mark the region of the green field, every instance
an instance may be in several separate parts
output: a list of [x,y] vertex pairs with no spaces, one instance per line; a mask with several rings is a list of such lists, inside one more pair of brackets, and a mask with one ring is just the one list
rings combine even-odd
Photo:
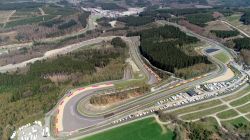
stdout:
[[62,7],[51,5],[50,6],[46,6],[42,7],[45,13],[49,15],[58,15],[67,16],[75,14],[77,11],[77,10],[70,7]]
[[47,15],[45,16],[40,16],[27,18],[13,21],[7,23],[5,27],[5,28],[9,28],[14,27],[20,25],[25,25],[29,24],[38,23],[40,22],[49,20],[55,17],[54,15]]
[[250,103],[247,104],[241,107],[239,107],[236,109],[242,113],[245,113],[250,112]]
[[200,120],[196,122],[198,123],[202,126],[201,127],[213,132],[215,132],[217,130],[218,126],[218,124],[215,118],[213,117],[206,117],[208,118],[204,118],[204,120]]
[[218,105],[222,103],[220,100],[213,100],[213,101],[201,103],[190,107],[182,108],[184,109],[179,109],[175,111],[170,112],[171,114],[176,115],[190,112],[203,109],[214,106]]
[[245,116],[250,119],[250,114],[249,114],[247,115]]
[[37,7],[33,8],[23,9],[18,9],[16,13],[11,17],[11,21],[6,24],[5,28],[11,28],[20,25],[24,25],[37,23],[50,20],[51,19],[55,17],[61,16],[63,17],[67,16],[72,15],[78,12],[77,10],[71,7],[65,6],[67,7],[60,7],[52,4],[50,5],[42,5],[41,7],[44,11],[46,15],[44,16],[39,15],[40,12]]
[[249,25],[245,25],[241,23],[243,22],[240,22],[240,19],[242,14],[240,13],[236,13],[238,14],[234,14],[230,16],[226,17],[228,22],[233,25],[235,26],[249,35],[250,33],[250,26]]
[[115,83],[115,87],[118,89],[123,89],[131,87],[140,86],[145,85],[146,78],[144,77],[139,77],[141,78],[137,77],[134,77],[136,78],[140,78],[138,79],[132,79],[128,80]]
[[154,118],[148,118],[143,120],[142,120],[132,123],[116,128],[91,136],[81,139],[82,140],[173,140],[174,138],[174,133],[168,129],[167,130],[164,134],[163,131],[159,124],[156,122]]
[[223,52],[219,53],[218,53],[214,55],[215,58],[224,63],[226,63],[231,59]]
[[250,102],[250,94],[249,94],[245,96],[240,98],[240,99],[234,101],[229,104],[232,106],[238,106],[248,102],[249,100]]
[[249,123],[244,117],[240,117],[232,120],[226,121],[225,121],[221,124],[227,125],[231,125],[235,127],[241,124],[245,124]]
[[225,101],[230,101],[236,98],[241,97],[247,94],[248,91],[249,93],[250,89],[250,86],[247,86],[245,89],[239,92],[237,92],[237,93],[230,96],[228,96],[221,99]]
[[224,111],[217,114],[217,118],[218,117],[221,119],[225,119],[237,116],[239,114],[237,112],[232,109],[229,110],[225,111]]
[[188,120],[192,120],[201,118],[211,114],[213,114],[220,111],[224,110],[228,108],[226,105],[222,105],[217,107],[216,107],[201,111],[193,113],[192,113],[185,115],[181,116],[181,119]]

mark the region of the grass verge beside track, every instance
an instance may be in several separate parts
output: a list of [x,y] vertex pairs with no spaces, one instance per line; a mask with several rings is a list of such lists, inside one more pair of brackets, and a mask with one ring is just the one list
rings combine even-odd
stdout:
[[240,99],[234,101],[230,103],[230,105],[236,107],[234,106],[238,106],[248,102],[249,100],[250,102],[250,94],[249,94],[245,96],[240,98]]
[[245,89],[237,93],[230,96],[228,96],[221,99],[225,101],[230,101],[236,98],[246,95],[248,91],[249,93],[250,89],[250,86],[247,86]]
[[216,107],[201,111],[193,113],[188,114],[180,117],[182,118],[180,119],[187,120],[193,120],[201,118],[211,114],[213,114],[220,111],[224,110],[228,108],[226,105],[222,105],[217,107]]
[[241,107],[239,107],[236,109],[242,113],[245,113],[250,112],[250,103],[247,104]]
[[220,61],[224,63],[226,63],[231,59],[223,52],[216,54],[213,56]]
[[238,114],[235,110],[231,109],[230,110],[224,111],[217,114],[216,116],[221,119],[225,119],[237,116]]
[[116,128],[91,136],[81,139],[82,140],[173,140],[174,138],[174,133],[170,130],[166,128],[166,131],[164,132],[161,127],[155,120],[154,118],[148,118],[146,119],[145,119],[138,121]]
[[203,109],[218,105],[222,103],[220,100],[214,100],[212,101],[201,103],[198,104],[190,107],[186,107],[175,111],[170,112],[171,114],[176,115],[190,112]]

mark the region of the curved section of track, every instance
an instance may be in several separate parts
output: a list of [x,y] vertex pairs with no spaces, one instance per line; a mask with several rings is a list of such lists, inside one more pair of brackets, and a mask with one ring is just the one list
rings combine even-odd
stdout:
[[[151,105],[156,101],[166,96],[186,89],[190,87],[211,79],[217,76],[219,76],[225,73],[226,67],[223,63],[220,62],[216,59],[209,57],[210,60],[217,64],[218,68],[217,70],[208,74],[201,76],[196,79],[191,79],[186,82],[179,85],[173,88],[166,89],[153,92],[144,96],[123,104],[111,109],[107,113],[114,113],[113,117],[106,118],[102,117],[106,114],[101,114],[95,113],[95,115],[91,114],[79,114],[76,109],[77,104],[81,99],[89,97],[93,95],[95,91],[102,90],[100,89],[95,89],[79,93],[79,95],[72,97],[69,102],[65,104],[64,111],[61,117],[62,117],[61,124],[62,122],[62,127],[59,132],[59,136],[66,136],[74,132],[78,132],[81,134],[87,134],[99,130],[109,127],[111,127],[110,124],[111,121],[128,114],[128,113],[149,107]],[[147,77],[148,81],[149,81],[153,78],[151,74],[145,69],[144,64],[140,57],[138,50],[138,45],[140,44],[135,44],[133,38],[121,37],[129,44],[130,48],[130,54],[135,62]],[[218,46],[212,42],[208,43],[215,46]],[[111,88],[113,87],[108,87]]]

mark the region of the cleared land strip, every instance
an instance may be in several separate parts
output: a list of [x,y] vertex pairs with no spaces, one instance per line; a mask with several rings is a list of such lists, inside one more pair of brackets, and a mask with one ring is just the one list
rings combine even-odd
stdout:
[[16,11],[17,10],[13,10],[8,16],[6,19],[6,21],[4,22],[3,29],[9,21],[12,16]]
[[222,21],[220,22],[224,23],[237,30],[241,33],[247,37],[250,37],[249,35],[240,29],[230,23],[226,21]]
[[0,13],[0,23],[6,23],[7,20],[11,14],[14,10],[1,10]]
[[43,9],[42,8],[38,8],[42,16],[46,15]]

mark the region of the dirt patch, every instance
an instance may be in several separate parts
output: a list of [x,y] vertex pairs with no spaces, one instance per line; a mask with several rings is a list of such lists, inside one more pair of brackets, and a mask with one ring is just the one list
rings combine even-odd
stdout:
[[198,34],[201,34],[206,30],[201,27],[193,24],[192,24],[185,20],[181,20],[180,19],[179,24],[187,28],[188,29],[193,31]]
[[213,30],[219,30],[228,31],[232,30],[232,28],[225,24],[219,21],[210,21],[212,22],[208,22],[206,28],[206,30],[210,30],[208,31]]
[[112,104],[120,102],[126,100],[141,96],[144,93],[141,93],[136,91],[133,91],[129,92],[122,92],[107,94],[98,95],[94,95],[92,98],[91,96],[90,103],[96,106],[101,106],[112,105]]
[[228,68],[225,73],[225,74],[215,78],[208,81],[207,83],[219,82],[228,80],[234,77],[234,72],[229,68]]
[[55,83],[59,83],[67,81],[69,79],[70,79],[71,76],[66,74],[54,74],[52,75],[48,75],[43,77],[46,79],[48,79]]
[[3,45],[7,43],[5,42],[16,42],[17,41],[15,37],[16,37],[17,33],[16,31],[9,31],[11,32],[6,32],[0,33],[0,45]]
[[222,14],[218,12],[214,12],[213,15],[213,17],[217,19],[218,18],[223,17],[223,14]]
[[131,65],[133,72],[139,72],[140,71],[138,67],[131,58],[129,58],[125,61],[127,62]]
[[0,11],[0,23],[4,23],[8,22],[8,20],[10,17],[11,16],[14,14],[14,10],[10,10],[12,11]]

